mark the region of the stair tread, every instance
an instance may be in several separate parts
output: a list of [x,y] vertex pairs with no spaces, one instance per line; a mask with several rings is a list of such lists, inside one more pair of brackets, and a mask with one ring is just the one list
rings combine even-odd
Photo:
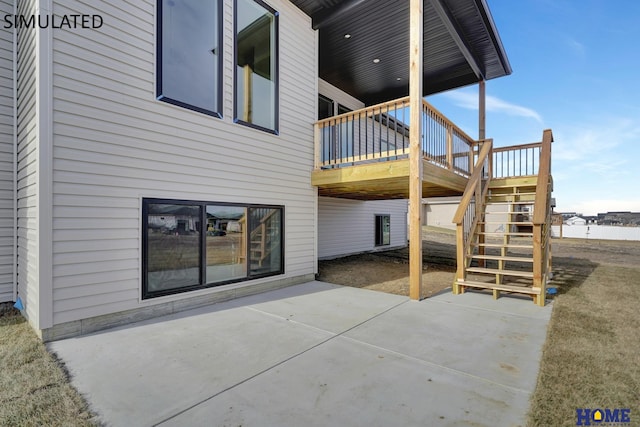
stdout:
[[511,256],[489,255],[472,255],[471,258],[476,259],[492,260],[503,261],[526,262],[533,262],[533,259],[530,257],[519,257]]
[[533,278],[533,272],[512,270],[504,270],[488,268],[478,267],[469,267],[465,271],[475,273],[496,274],[529,278]]
[[489,235],[506,235],[520,237],[533,237],[533,233],[528,233],[520,232],[522,233],[514,232],[478,232],[478,234]]
[[464,286],[480,288],[502,290],[502,291],[523,293],[540,295],[541,291],[540,288],[508,285],[466,280],[462,281],[458,279],[457,284]]
[[[535,203],[532,201],[520,201],[500,202],[493,202],[489,201],[488,200],[487,205],[506,205],[515,204],[528,205],[532,205]],[[514,212],[512,213],[516,213],[518,212]]]
[[508,215],[524,215],[528,214],[530,215],[533,213],[531,212],[526,212],[510,211],[512,212],[506,211],[486,211],[485,214],[492,214],[499,215],[497,214]]
[[508,244],[492,243],[478,243],[480,244],[476,244],[476,246],[482,246],[490,248],[501,248],[505,247],[506,248],[529,249],[533,249],[533,245]]
[[533,222],[529,221],[480,221],[479,224],[502,224],[521,225],[533,225]]

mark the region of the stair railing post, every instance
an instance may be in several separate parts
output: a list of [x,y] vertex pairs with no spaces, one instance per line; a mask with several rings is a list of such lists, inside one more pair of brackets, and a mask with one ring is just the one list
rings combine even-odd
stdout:
[[456,279],[453,284],[453,294],[457,295],[463,292],[463,288],[458,284],[466,279],[466,256],[465,252],[464,229],[464,222],[456,225],[456,254],[457,264]]
[[446,145],[447,143],[446,152],[446,163],[449,170],[452,170],[454,166],[453,155],[453,127],[450,125],[446,125]]
[[536,301],[539,306],[544,306],[545,302],[544,288],[542,271],[543,269],[543,259],[542,236],[542,224],[534,224],[533,227],[533,287],[540,289],[540,293],[538,296]]
[[[484,243],[484,237],[485,227],[483,215],[484,206],[482,186],[482,179],[479,179],[475,191],[475,218],[477,218],[478,238],[478,243]],[[478,255],[484,255],[485,253],[484,246],[478,245]],[[480,258],[478,261],[478,267],[485,267],[486,264],[485,259]]]
[[475,145],[471,145],[469,149],[468,161],[468,165],[469,175],[470,177],[473,173],[474,169],[474,159],[476,147],[480,148],[479,147],[476,143]]
[[314,169],[320,169],[321,161],[321,152],[322,147],[321,134],[320,126],[316,122],[314,125],[314,146],[315,150],[314,151]]

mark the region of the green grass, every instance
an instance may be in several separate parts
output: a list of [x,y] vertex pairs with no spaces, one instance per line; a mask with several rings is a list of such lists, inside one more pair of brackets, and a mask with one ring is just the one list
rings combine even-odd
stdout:
[[[640,269],[605,265],[595,266],[593,270],[585,272],[574,265],[564,269],[575,273],[572,281],[567,279],[560,289],[560,295],[556,298],[543,353],[537,387],[532,398],[528,426],[576,426],[576,408],[631,408],[631,426],[640,425],[640,283]],[[579,277],[580,271],[585,276]]]
[[92,416],[85,401],[69,383],[68,376],[59,362],[49,353],[28,324],[14,309],[5,313],[0,313],[0,426],[87,426],[96,425],[92,420]]

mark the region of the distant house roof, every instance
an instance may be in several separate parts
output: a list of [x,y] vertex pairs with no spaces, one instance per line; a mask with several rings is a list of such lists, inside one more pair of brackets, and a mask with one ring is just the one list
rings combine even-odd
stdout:
[[[319,77],[368,104],[372,104],[402,97],[408,95],[409,53],[409,1],[374,0],[290,0],[312,19],[314,28],[319,29]],[[486,0],[424,0],[424,95],[431,94],[511,74],[511,68],[487,4]],[[380,62],[372,63],[377,58]]]
[[566,224],[574,225],[577,224],[586,224],[586,219],[582,218],[578,216],[573,216],[565,221]]

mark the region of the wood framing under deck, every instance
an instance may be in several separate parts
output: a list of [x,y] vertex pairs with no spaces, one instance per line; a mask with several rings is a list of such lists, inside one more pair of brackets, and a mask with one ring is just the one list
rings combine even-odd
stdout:
[[[313,185],[318,187],[320,196],[345,198],[361,200],[404,199],[409,199],[409,160],[405,159],[348,166],[332,169],[313,170],[311,180]],[[423,194],[430,197],[451,196],[457,196],[463,193],[468,180],[466,177],[425,160],[423,160],[423,183],[422,188]]]

